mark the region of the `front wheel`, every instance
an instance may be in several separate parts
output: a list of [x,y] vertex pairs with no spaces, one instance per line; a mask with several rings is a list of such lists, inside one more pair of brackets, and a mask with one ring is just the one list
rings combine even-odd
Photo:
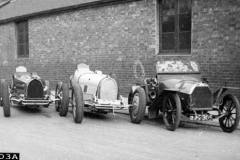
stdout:
[[4,82],[2,85],[2,92],[3,106],[4,116],[6,117],[10,117],[10,107],[9,94],[9,90],[7,82]]
[[2,87],[3,89],[3,83],[5,83],[5,79],[1,79],[0,82],[0,106],[3,106],[3,102],[2,97],[3,91]]
[[73,114],[73,118],[75,123],[81,123],[83,119],[84,113],[84,109],[83,111],[84,106],[83,97],[83,93],[80,85],[76,84],[74,84],[72,90],[72,102]]
[[219,119],[220,126],[224,132],[226,132],[230,133],[234,131],[238,126],[239,122],[240,108],[238,99],[235,96],[231,95],[227,95],[223,98],[223,102],[219,109],[220,109],[224,116],[220,118]]
[[[129,102],[131,102],[132,106],[131,105],[129,109],[130,115],[130,116],[132,123],[139,124],[141,123],[144,117],[146,108],[146,94],[144,89],[140,87],[138,87],[134,92],[132,95],[133,95],[133,98],[129,97]],[[129,96],[131,94],[130,92]]]
[[179,125],[181,117],[181,104],[180,99],[177,93],[168,93],[164,99],[163,104],[163,120],[167,130],[174,131],[176,130]]

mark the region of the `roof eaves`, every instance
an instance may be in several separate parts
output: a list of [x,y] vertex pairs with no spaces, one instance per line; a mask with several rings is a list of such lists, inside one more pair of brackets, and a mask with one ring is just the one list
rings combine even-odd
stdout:
[[8,23],[14,21],[18,21],[35,17],[45,16],[48,15],[57,14],[68,11],[72,11],[80,9],[82,10],[85,9],[94,8],[102,6],[117,4],[126,3],[136,1],[143,1],[141,0],[97,0],[99,1],[87,2],[89,3],[78,4],[70,6],[63,7],[54,9],[37,12],[20,16],[18,16],[6,19],[0,20],[0,24]]
[[11,0],[7,0],[7,1],[0,2],[0,8],[6,5],[11,2]]

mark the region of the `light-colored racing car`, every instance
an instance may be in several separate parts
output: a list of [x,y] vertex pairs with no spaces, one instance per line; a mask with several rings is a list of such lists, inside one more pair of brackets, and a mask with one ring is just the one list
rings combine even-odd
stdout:
[[128,104],[124,104],[124,100],[123,97],[118,95],[118,85],[115,79],[114,79],[109,75],[104,74],[100,71],[91,71],[88,65],[84,64],[79,64],[74,74],[70,77],[70,81],[69,86],[63,82],[59,82],[56,87],[55,94],[55,99],[61,99],[60,101],[56,101],[55,104],[56,111],[59,111],[60,116],[66,116],[68,112],[68,106],[72,106],[73,110],[73,118],[76,123],[81,123],[83,119],[84,112],[109,113],[113,113],[117,110],[129,109]]

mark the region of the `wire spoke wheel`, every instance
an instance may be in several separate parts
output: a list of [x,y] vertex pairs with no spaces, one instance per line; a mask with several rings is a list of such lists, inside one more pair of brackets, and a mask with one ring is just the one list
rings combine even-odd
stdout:
[[237,127],[239,123],[239,113],[240,115],[239,103],[238,99],[235,96],[231,95],[227,95],[223,98],[223,102],[219,109],[221,109],[220,110],[224,116],[220,118],[219,119],[220,126],[224,132],[228,132],[230,133],[234,131]]
[[164,99],[163,104],[163,117],[164,123],[167,129],[171,131],[177,130],[176,129],[179,125],[181,117],[181,106],[180,99],[178,95],[179,94],[173,93],[168,93]]

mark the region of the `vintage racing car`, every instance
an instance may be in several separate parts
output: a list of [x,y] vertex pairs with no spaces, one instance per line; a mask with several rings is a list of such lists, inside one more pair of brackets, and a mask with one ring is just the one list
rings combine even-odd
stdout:
[[27,72],[27,70],[24,66],[20,66],[16,68],[16,73],[14,73],[12,77],[12,81],[10,85],[3,79],[1,79],[1,102],[3,106],[4,116],[6,117],[10,117],[10,106],[26,106],[30,108],[36,108],[40,106],[46,107],[50,106],[48,105],[54,101],[50,99],[50,94],[49,81],[41,79],[35,72],[31,73]]
[[133,86],[129,94],[130,114],[131,119],[133,123],[139,123],[142,121],[144,113],[144,108],[148,105],[148,114],[149,118],[156,118],[159,113],[159,109],[163,114],[163,120],[165,125],[168,130],[174,131],[179,125],[182,117],[187,118],[193,121],[207,121],[218,117],[221,129],[226,132],[233,132],[239,124],[239,117],[240,111],[238,98],[230,94],[225,94],[228,89],[238,89],[240,88],[228,87],[222,87],[212,94],[207,81],[200,73],[198,64],[194,61],[185,62],[181,61],[157,61],[156,68],[157,72],[156,77],[144,79],[143,85],[139,85]]
[[118,95],[118,86],[116,80],[111,77],[111,76],[104,74],[100,71],[91,71],[88,65],[84,64],[79,64],[74,74],[70,78],[69,88],[67,84],[60,82],[57,84],[55,92],[55,98],[61,100],[55,102],[56,111],[59,111],[60,116],[66,116],[68,112],[68,106],[72,106],[73,110],[73,118],[76,123],[81,123],[83,118],[84,110],[85,112],[108,113],[113,113],[117,110],[128,109],[128,105],[124,103],[123,97]]

